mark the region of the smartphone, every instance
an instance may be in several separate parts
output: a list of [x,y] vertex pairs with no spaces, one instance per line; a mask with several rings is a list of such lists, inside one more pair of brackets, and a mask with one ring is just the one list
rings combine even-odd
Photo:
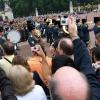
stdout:
[[67,26],[68,24],[68,18],[65,16],[61,17],[61,18],[60,22],[62,26]]
[[37,52],[39,49],[40,48],[33,46],[35,47],[31,47],[31,51],[33,52]]

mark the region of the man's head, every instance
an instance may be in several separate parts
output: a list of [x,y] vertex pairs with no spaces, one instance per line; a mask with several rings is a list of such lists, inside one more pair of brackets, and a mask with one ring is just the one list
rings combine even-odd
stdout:
[[63,67],[61,68],[57,71],[56,72],[52,78],[49,85],[50,87],[50,91],[52,99],[53,100],[91,100],[90,93],[90,89],[87,81],[84,75],[79,72],[73,68],[69,67]]
[[4,43],[3,46],[4,51],[6,55],[13,55],[15,53],[14,44],[8,41]]
[[61,39],[58,45],[58,51],[60,55],[66,54],[64,55],[72,55],[73,53],[73,44],[71,40],[72,39],[66,38],[62,38],[64,39]]

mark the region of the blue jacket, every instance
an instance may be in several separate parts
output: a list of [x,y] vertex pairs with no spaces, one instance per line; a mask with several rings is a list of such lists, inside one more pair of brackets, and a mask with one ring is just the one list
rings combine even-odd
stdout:
[[92,63],[87,49],[86,48],[85,44],[79,39],[77,39],[73,41],[74,45],[74,54],[75,62],[75,66],[77,66],[76,69],[77,69],[81,72],[84,73],[88,80],[90,85],[90,87],[92,91],[92,100],[100,100],[100,85],[97,80],[96,75],[93,69],[92,68]]

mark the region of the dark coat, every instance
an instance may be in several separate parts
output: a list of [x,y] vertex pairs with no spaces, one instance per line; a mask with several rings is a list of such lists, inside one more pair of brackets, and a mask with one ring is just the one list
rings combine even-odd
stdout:
[[77,39],[73,41],[74,45],[74,54],[75,62],[75,66],[77,66],[76,69],[77,69],[84,74],[85,74],[85,75],[87,78],[89,82],[91,90],[92,90],[92,100],[100,100],[100,85],[98,81],[97,80],[96,74],[92,67],[92,63],[87,49],[86,48],[85,44],[79,39]]

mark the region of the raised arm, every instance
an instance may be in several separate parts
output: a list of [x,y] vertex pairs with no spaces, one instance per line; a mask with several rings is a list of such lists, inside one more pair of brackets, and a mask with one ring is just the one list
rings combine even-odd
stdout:
[[85,45],[79,38],[77,34],[77,28],[75,23],[74,22],[72,17],[69,17],[69,32],[72,34],[70,34],[72,38],[74,46],[74,57],[75,61],[74,59],[75,63],[75,68],[77,69],[84,74],[86,75],[84,76],[86,76],[88,80],[92,91],[92,95],[93,99],[91,100],[100,100],[100,85],[97,80],[96,77],[96,75],[93,69],[92,68],[92,63],[87,49]]

